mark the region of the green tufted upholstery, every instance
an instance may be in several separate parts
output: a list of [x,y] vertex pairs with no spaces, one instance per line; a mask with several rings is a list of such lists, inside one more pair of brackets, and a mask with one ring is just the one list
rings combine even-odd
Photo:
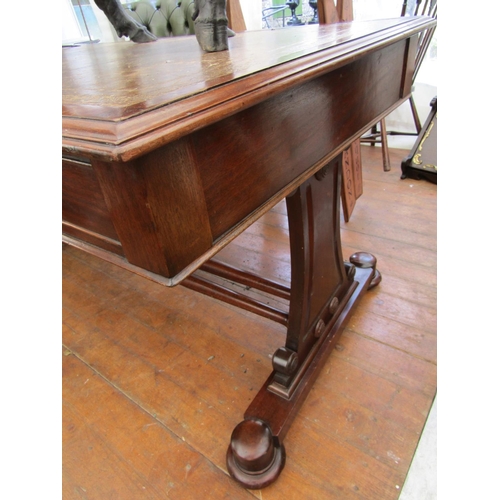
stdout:
[[122,5],[131,16],[142,24],[153,34],[157,37],[180,36],[194,34],[194,24],[192,19],[192,15],[194,10],[194,0],[139,0]]

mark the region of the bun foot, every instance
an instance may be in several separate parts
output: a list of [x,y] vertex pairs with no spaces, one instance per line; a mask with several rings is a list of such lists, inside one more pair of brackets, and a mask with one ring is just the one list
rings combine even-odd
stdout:
[[364,268],[375,268],[376,266],[377,260],[375,256],[369,253],[365,252],[357,252],[352,254],[349,261],[357,267]]
[[230,445],[227,452],[227,464],[228,470],[232,477],[248,489],[262,489],[276,480],[284,467],[286,458],[284,446],[273,435],[268,425],[259,419],[249,418],[237,425],[232,434]]
[[377,260],[375,256],[369,253],[365,252],[357,252],[350,256],[350,262],[357,267],[362,268],[372,268],[374,271],[374,275],[368,287],[370,289],[376,286],[381,282],[382,278],[381,274],[376,268]]
[[382,281],[382,277],[379,271],[377,270],[375,270],[375,272],[374,276],[371,281],[369,287],[368,285],[368,290],[376,286]]

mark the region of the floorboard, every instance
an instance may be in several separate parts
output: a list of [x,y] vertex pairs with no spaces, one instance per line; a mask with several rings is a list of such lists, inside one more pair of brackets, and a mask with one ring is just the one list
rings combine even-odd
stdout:
[[[232,499],[350,499],[385,500],[398,499],[436,392],[436,201],[437,187],[425,181],[400,180],[399,164],[407,151],[391,149],[392,172],[383,172],[380,148],[362,147],[364,190],[348,223],[341,222],[344,257],[361,250],[376,254],[383,282],[363,297],[285,439],[287,464],[278,482],[261,491],[245,490],[234,483],[226,473],[225,457],[229,436],[270,371],[270,356],[284,341],[285,327],[179,286],[171,290],[65,245],[63,252],[63,422],[63,499]],[[217,258],[256,273],[264,273],[285,284],[290,280],[286,207],[283,201],[222,251]]]

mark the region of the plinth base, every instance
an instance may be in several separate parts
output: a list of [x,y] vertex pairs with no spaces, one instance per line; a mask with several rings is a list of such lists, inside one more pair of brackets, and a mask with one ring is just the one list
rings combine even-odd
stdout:
[[285,452],[283,441],[296,415],[338,340],[357,303],[366,291],[379,283],[381,279],[380,274],[375,268],[376,260],[371,254],[361,252],[351,257],[350,262],[354,264],[355,272],[353,283],[354,290],[341,311],[328,325],[314,347],[315,354],[302,371],[298,381],[294,381],[295,387],[292,393],[286,397],[281,396],[270,390],[269,386],[274,383],[274,370],[245,413],[245,419],[234,428],[227,454],[227,467],[231,476],[246,488],[257,489],[266,487],[277,479],[285,465]]

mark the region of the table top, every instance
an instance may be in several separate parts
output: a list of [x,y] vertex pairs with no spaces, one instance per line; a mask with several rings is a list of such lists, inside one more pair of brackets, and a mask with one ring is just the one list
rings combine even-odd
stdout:
[[229,39],[229,51],[204,53],[193,36],[164,38],[150,44],[118,43],[92,44],[62,49],[63,152],[67,154],[83,154],[109,160],[126,161],[158,146],[257,103],[284,89],[337,67],[380,47],[394,42],[433,25],[436,21],[425,17],[375,20],[327,25],[313,25],[275,30],[247,31]]

